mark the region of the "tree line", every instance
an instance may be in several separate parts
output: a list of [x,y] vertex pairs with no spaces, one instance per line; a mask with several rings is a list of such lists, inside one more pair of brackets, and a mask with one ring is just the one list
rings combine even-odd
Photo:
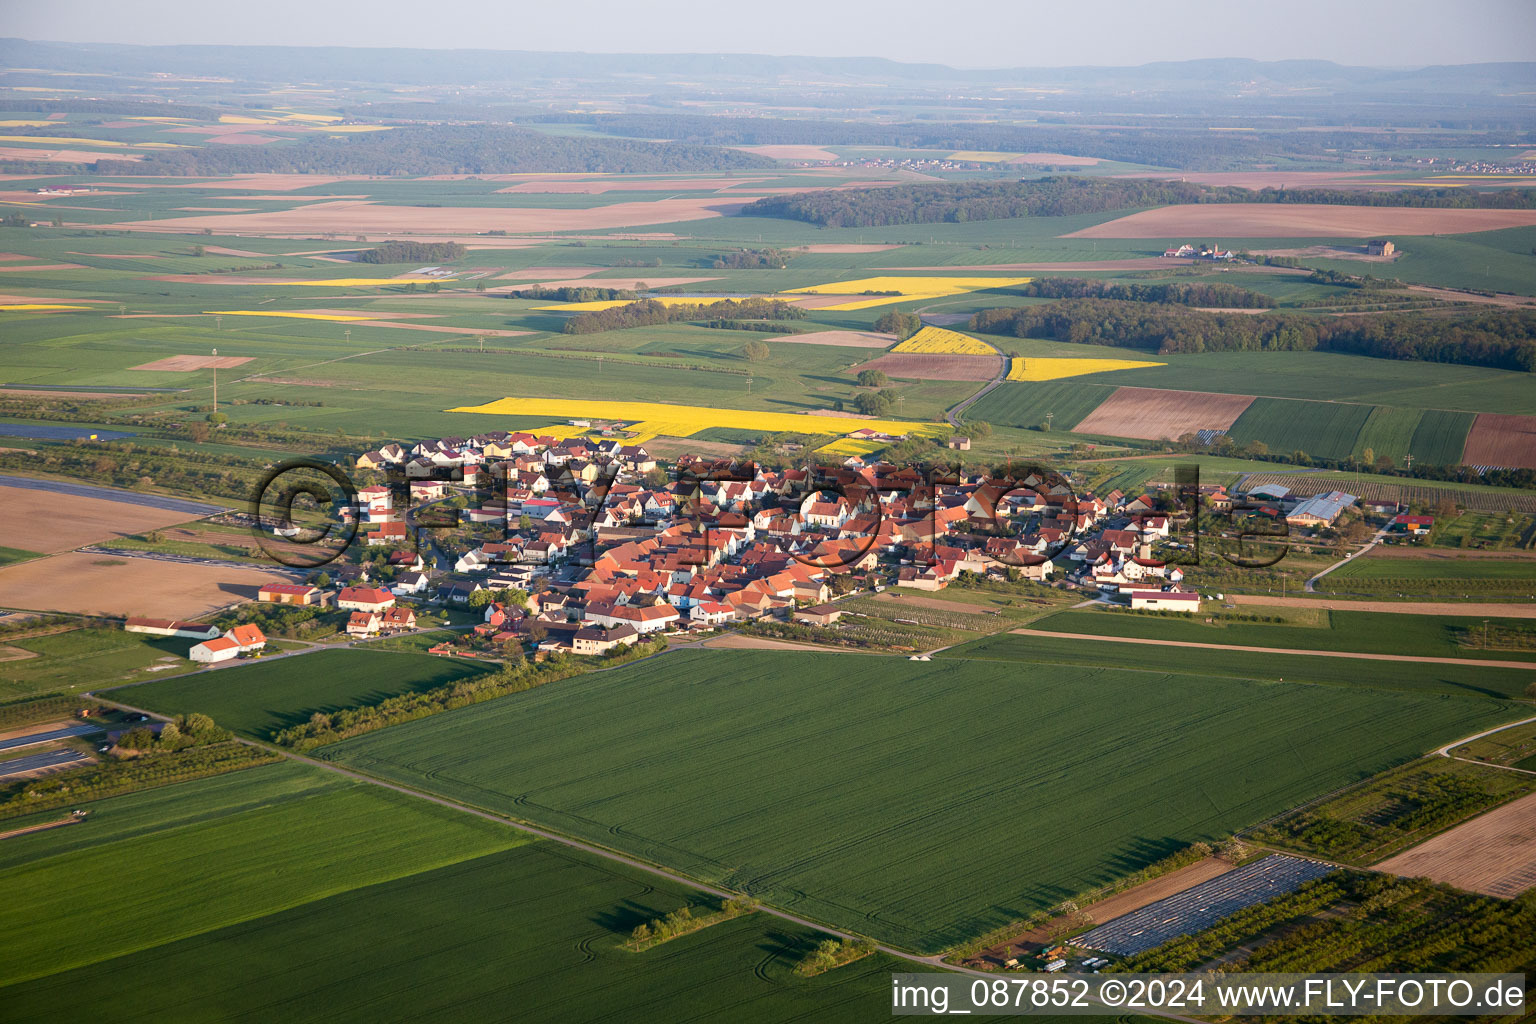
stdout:
[[605,288],[590,286],[574,287],[570,286],[552,287],[533,285],[507,294],[508,298],[566,302],[587,302],[637,299],[640,295],[637,291],[629,289]]
[[[1214,132],[1195,124],[1151,131],[1124,123],[1124,97],[1115,97],[1111,124],[1094,124],[1081,117],[1075,123],[1020,126],[995,123],[851,123],[844,120],[803,118],[741,117],[669,113],[524,115],[523,122],[585,123],[606,134],[725,146],[780,144],[890,146],[905,149],[967,150],[1052,153],[1190,170],[1243,167],[1284,154],[1332,158],[1340,151],[1400,149],[1403,139],[1393,132],[1293,131]],[[1465,146],[1497,144],[1508,140],[1502,133],[1490,132],[1472,136],[1444,130],[1415,135],[1416,146]]]
[[793,219],[828,227],[871,227],[921,223],[951,223],[1036,216],[1065,216],[1144,207],[1201,203],[1295,203],[1360,206],[1523,209],[1536,208],[1536,188],[1488,191],[1442,188],[1365,192],[1330,189],[1248,189],[1229,186],[1208,186],[1178,181],[1049,176],[1037,179],[1001,182],[956,182],[798,193],[765,197],[743,207],[743,215]]
[[1285,313],[1251,314],[1209,312],[1169,305],[1157,305],[1110,299],[1066,299],[1049,305],[983,310],[972,316],[969,329],[985,333],[1044,338],[1067,342],[1153,350],[1161,354],[1231,351],[1336,351],[1382,358],[1473,365],[1529,372],[1536,371],[1536,313],[1520,310],[1492,310],[1446,318],[1392,313],[1330,318]]
[[1020,295],[1043,298],[1100,298],[1135,302],[1230,308],[1268,308],[1275,300],[1270,296],[1234,285],[1210,282],[1189,282],[1148,284],[1118,283],[1095,279],[1069,278],[1041,278],[1013,289]]
[[562,332],[568,334],[586,334],[691,320],[712,319],[791,320],[805,319],[808,315],[805,310],[780,300],[749,297],[739,300],[729,299],[692,305],[670,305],[654,300],[643,300],[604,310],[581,313],[566,321]]
[[[106,155],[88,166],[98,174],[203,176],[248,173],[356,174],[410,177],[435,174],[493,174],[544,171],[631,173],[732,170],[773,166],[773,161],[735,150],[677,143],[660,144],[631,139],[562,137],[501,125],[402,126],[388,130],[257,146],[220,146],[150,152],[142,161],[125,161]],[[27,132],[46,138],[47,131]]]
[[359,252],[355,258],[357,262],[373,264],[452,262],[463,258],[467,252],[466,246],[453,242],[441,242],[387,241],[379,246]]

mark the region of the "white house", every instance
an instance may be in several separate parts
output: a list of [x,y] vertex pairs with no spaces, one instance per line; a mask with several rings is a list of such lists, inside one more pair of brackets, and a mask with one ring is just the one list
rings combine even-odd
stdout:
[[189,653],[190,659],[195,662],[207,664],[218,663],[234,659],[241,653],[241,645],[235,640],[228,637],[219,637],[193,645]]
[[1132,610],[1174,611],[1181,612],[1198,612],[1200,601],[1199,593],[1176,591],[1144,590],[1132,590],[1128,592]]
[[428,584],[428,578],[424,573],[418,572],[401,573],[390,590],[397,596],[414,595],[423,592]]

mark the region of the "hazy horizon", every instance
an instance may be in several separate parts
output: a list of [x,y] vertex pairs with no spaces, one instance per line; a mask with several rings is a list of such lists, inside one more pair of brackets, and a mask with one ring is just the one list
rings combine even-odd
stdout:
[[935,24],[933,7],[910,0],[823,2],[782,0],[766,18],[753,9],[708,7],[683,0],[656,0],[642,9],[612,0],[585,4],[577,26],[568,10],[521,2],[505,4],[466,0],[449,20],[422,20],[420,6],[395,0],[322,4],[277,0],[262,5],[262,20],[183,0],[153,0],[129,6],[103,0],[60,0],[39,8],[9,6],[4,35],[60,44],[225,45],[489,50],[605,54],[730,54],[824,58],[882,57],[905,63],[934,63],[967,70],[1069,67],[1133,67],[1151,63],[1207,59],[1312,60],[1387,69],[1536,60],[1536,6],[1519,0],[1471,0],[1459,6],[1456,20],[1445,19],[1443,5],[1425,0],[1360,0],[1346,5],[1328,0],[1297,0],[1284,8],[1212,7],[1207,3],[1171,0],[1157,6],[1110,0],[1084,16],[1052,5],[954,0]]

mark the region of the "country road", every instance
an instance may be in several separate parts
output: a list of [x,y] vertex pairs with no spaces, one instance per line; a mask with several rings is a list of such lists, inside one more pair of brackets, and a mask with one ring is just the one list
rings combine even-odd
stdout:
[[1304,587],[1305,593],[1316,593],[1315,583],[1333,571],[1359,557],[1363,557],[1373,548],[1382,541],[1387,532],[1387,526],[1383,525],[1365,545],[1358,550],[1347,554],[1340,560],[1326,567],[1307,580]]

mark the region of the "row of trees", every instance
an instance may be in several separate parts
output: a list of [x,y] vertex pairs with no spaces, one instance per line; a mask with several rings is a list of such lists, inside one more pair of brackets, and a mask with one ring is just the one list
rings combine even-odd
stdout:
[[[1125,97],[1115,97],[1113,111],[1106,111],[1101,124],[1078,112],[1071,123],[1022,126],[976,120],[957,123],[855,123],[842,119],[743,117],[669,113],[571,115],[568,111],[525,119],[588,123],[601,132],[640,138],[665,138],[694,143],[730,146],[785,144],[890,146],[906,149],[974,150],[1028,153],[1054,153],[1184,169],[1219,169],[1242,166],[1288,154],[1334,159],[1339,151],[1401,148],[1401,136],[1393,132],[1261,130],[1242,132],[1211,132],[1198,118],[1150,131],[1138,125],[1125,125]],[[1441,129],[1414,136],[1418,145],[1448,147],[1502,144],[1508,140],[1506,131],[1471,135]],[[420,106],[412,113],[402,107],[400,116],[420,116]],[[1394,105],[1392,117],[1399,119],[1406,113]]]
[[702,262],[711,269],[786,269],[792,257],[792,252],[775,248],[765,249],[746,249],[705,258]]
[[508,293],[508,298],[525,299],[558,302],[588,302],[638,299],[640,289],[624,289],[590,286],[570,287],[572,286],[548,287],[535,285]]
[[893,311],[882,314],[874,321],[873,328],[877,332],[894,334],[898,341],[903,341],[920,331],[922,327],[921,317],[918,313]]
[[799,193],[764,197],[744,207],[744,215],[794,219],[829,227],[869,227],[919,223],[960,222],[1038,216],[1064,216],[1152,206],[1204,203],[1295,203],[1360,206],[1526,209],[1536,207],[1536,188],[1484,191],[1443,188],[1374,192],[1321,189],[1250,189],[1151,179],[1092,178],[1079,176],[1049,176],[1037,179],[1000,182],[956,182]]
[[379,246],[361,251],[356,257],[357,262],[373,264],[452,262],[463,258],[467,251],[466,246],[453,242],[439,242],[387,241]]
[[567,320],[562,331],[567,334],[585,334],[683,321],[709,319],[800,320],[809,316],[805,310],[781,300],[751,297],[738,300],[703,301],[699,304],[671,305],[655,300],[641,300],[622,306],[579,314]]
[[[736,150],[676,143],[661,144],[631,139],[558,136],[502,125],[401,126],[388,131],[351,134],[340,138],[322,136],[292,143],[257,146],[219,146],[150,152],[142,161],[118,160],[107,154],[90,166],[99,174],[216,175],[239,173],[359,174],[383,176],[415,176],[446,173],[493,174],[547,171],[628,173],[731,170],[774,166],[772,161]],[[47,136],[46,129],[27,133]]]
[[1447,318],[1388,313],[1342,318],[1323,318],[1299,314],[1228,314],[1110,299],[1069,299],[1047,305],[984,310],[971,317],[970,329],[986,333],[1048,338],[1068,342],[1154,350],[1161,354],[1225,351],[1338,351],[1383,358],[1486,366],[1521,371],[1536,371],[1536,313],[1522,310],[1490,310]]
[[611,665],[641,658],[665,649],[664,639],[614,649],[601,659],[555,656],[542,663],[531,663],[521,658],[521,649],[504,652],[515,658],[498,671],[473,676],[429,690],[398,695],[373,704],[327,713],[318,711],[306,722],[274,733],[273,743],[301,751],[364,733],[533,688],[580,674],[599,664]]
[[1225,308],[1268,308],[1275,300],[1270,296],[1241,287],[1217,282],[1178,282],[1147,284],[1119,283],[1098,279],[1064,278],[1041,278],[1013,289],[1019,294],[1031,297],[1058,299],[1071,298],[1099,298],[1137,302]]

